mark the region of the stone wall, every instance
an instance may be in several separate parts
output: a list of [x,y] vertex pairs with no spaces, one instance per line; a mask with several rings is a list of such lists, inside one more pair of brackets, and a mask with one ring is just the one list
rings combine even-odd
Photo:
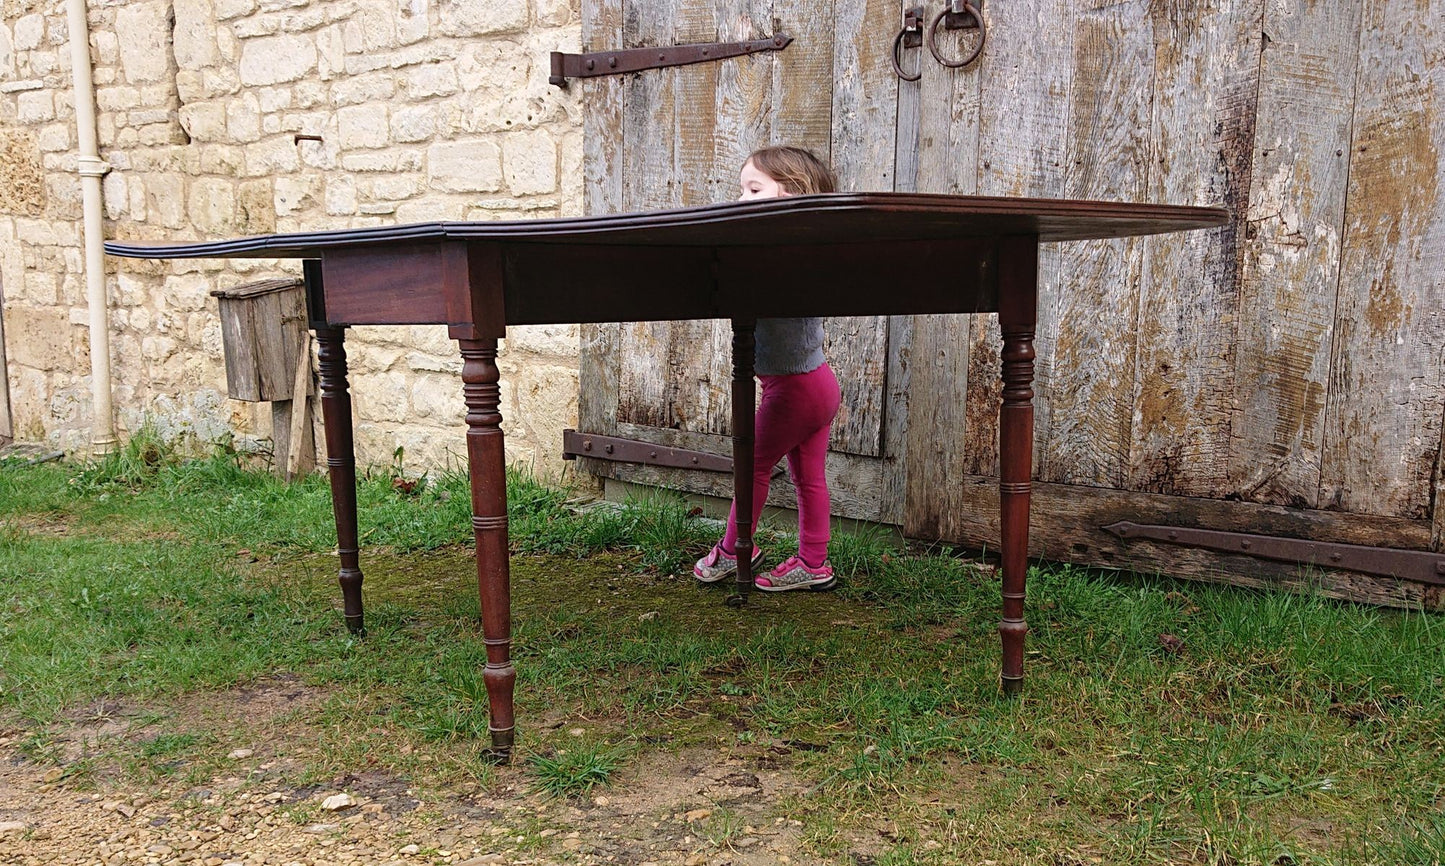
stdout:
[[[547,84],[549,51],[578,49],[579,0],[89,0],[89,14],[101,157],[113,168],[103,181],[106,238],[167,241],[450,219],[513,219],[573,215],[581,213],[581,119],[576,94]],[[84,451],[90,439],[90,372],[76,136],[65,9],[61,0],[0,0],[0,277],[14,430],[18,438]],[[169,433],[192,433],[199,443],[233,432],[246,442],[270,434],[269,408],[226,399],[220,330],[211,290],[300,271],[293,261],[160,262],[107,258],[116,412],[122,435],[149,417]],[[464,460],[460,357],[442,327],[359,328],[348,332],[359,460],[386,464],[400,445],[411,470]],[[509,457],[547,473],[558,470],[561,429],[576,420],[578,336],[573,327],[511,328],[500,360]]]

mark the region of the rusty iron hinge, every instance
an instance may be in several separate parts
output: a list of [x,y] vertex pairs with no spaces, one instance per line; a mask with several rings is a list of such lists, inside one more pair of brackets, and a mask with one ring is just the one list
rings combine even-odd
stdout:
[[551,71],[549,83],[565,89],[568,78],[581,78],[624,73],[717,60],[767,51],[782,50],[794,40],[786,34],[779,33],[769,38],[746,41],[719,43],[703,43],[646,48],[627,49],[583,54],[551,53]]
[[733,471],[733,462],[731,458],[715,454],[671,448],[637,440],[581,433],[567,428],[563,433],[563,459],[574,459],[579,456],[608,460],[729,473]]
[[1445,586],[1445,555],[1430,552],[1337,543],[1328,543],[1263,535],[1207,530],[1188,527],[1143,524],[1121,521],[1101,528],[1121,538],[1157,541],[1224,552],[1245,554],[1262,558],[1328,569],[1339,569]]

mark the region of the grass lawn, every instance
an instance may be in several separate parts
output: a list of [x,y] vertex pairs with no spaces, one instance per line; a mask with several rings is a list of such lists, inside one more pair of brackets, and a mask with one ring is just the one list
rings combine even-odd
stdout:
[[[358,487],[369,637],[354,640],[341,624],[328,486],[319,475],[291,486],[241,466],[233,454],[183,462],[140,435],[124,452],[92,466],[0,464],[0,725],[28,760],[56,767],[63,785],[200,783],[216,774],[248,730],[245,715],[195,711],[213,698],[284,677],[314,696],[280,719],[298,757],[297,784],[371,767],[433,791],[465,786],[593,797],[699,747],[757,756],[799,783],[766,807],[795,821],[810,863],[858,863],[857,839],[872,839],[868,862],[886,865],[976,863],[1440,864],[1445,856],[1445,620],[1420,613],[1378,610],[1327,600],[1053,566],[1030,572],[1025,695],[1011,700],[998,693],[998,586],[990,568],[946,548],[900,551],[867,534],[834,538],[832,557],[844,579],[835,593],[755,594],[744,611],[724,606],[725,589],[695,586],[688,571],[718,531],[668,495],[612,508],[569,508],[569,492],[515,474],[509,479],[519,748],[515,766],[498,768],[484,762],[487,718],[465,478],[454,474],[412,481],[373,471]],[[146,734],[76,745],[67,732],[111,702],[148,710],[130,723]],[[725,845],[742,823],[720,806],[705,828]],[[788,550],[789,536],[765,527],[759,541],[769,552]]]

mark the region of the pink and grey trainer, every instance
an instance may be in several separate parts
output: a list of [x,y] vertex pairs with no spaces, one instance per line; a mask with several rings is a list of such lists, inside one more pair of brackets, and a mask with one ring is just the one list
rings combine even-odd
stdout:
[[[727,553],[717,543],[706,556],[696,562],[694,569],[694,576],[699,582],[706,583],[717,582],[736,574],[738,567],[736,555]],[[763,551],[755,546],[751,561],[755,571],[763,557]]]
[[754,584],[757,589],[765,591],[785,591],[797,589],[825,590],[832,588],[836,581],[832,567],[826,560],[820,567],[810,567],[798,556],[793,555],[767,573],[756,578]]

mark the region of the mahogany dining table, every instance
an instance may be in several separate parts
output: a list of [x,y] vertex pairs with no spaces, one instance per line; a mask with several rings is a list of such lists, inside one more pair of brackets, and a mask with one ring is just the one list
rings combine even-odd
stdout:
[[616,215],[517,221],[445,222],[266,235],[210,242],[159,244],[113,241],[104,245],[110,255],[154,259],[231,257],[302,259],[310,324],[317,337],[322,408],[346,623],[351,632],[364,633],[356,512],[355,467],[344,336],[349,326],[445,324],[461,355],[476,562],[482,618],[492,755],[510,758],[514,732],[507,510],[497,351],[508,325],[726,319],[732,320],[734,484],[739,519],[737,592],[729,601],[741,603],[751,586],[751,513],[754,415],[753,328],[756,318],[998,313],[1002,338],[1002,397],[1000,411],[1001,688],[1010,693],[1022,688],[1025,624],[1024,608],[1032,463],[1034,340],[1038,299],[1038,248],[1041,243],[1147,235],[1223,225],[1229,213],[1220,208],[1086,201],[891,193],[847,193],[799,196]]

